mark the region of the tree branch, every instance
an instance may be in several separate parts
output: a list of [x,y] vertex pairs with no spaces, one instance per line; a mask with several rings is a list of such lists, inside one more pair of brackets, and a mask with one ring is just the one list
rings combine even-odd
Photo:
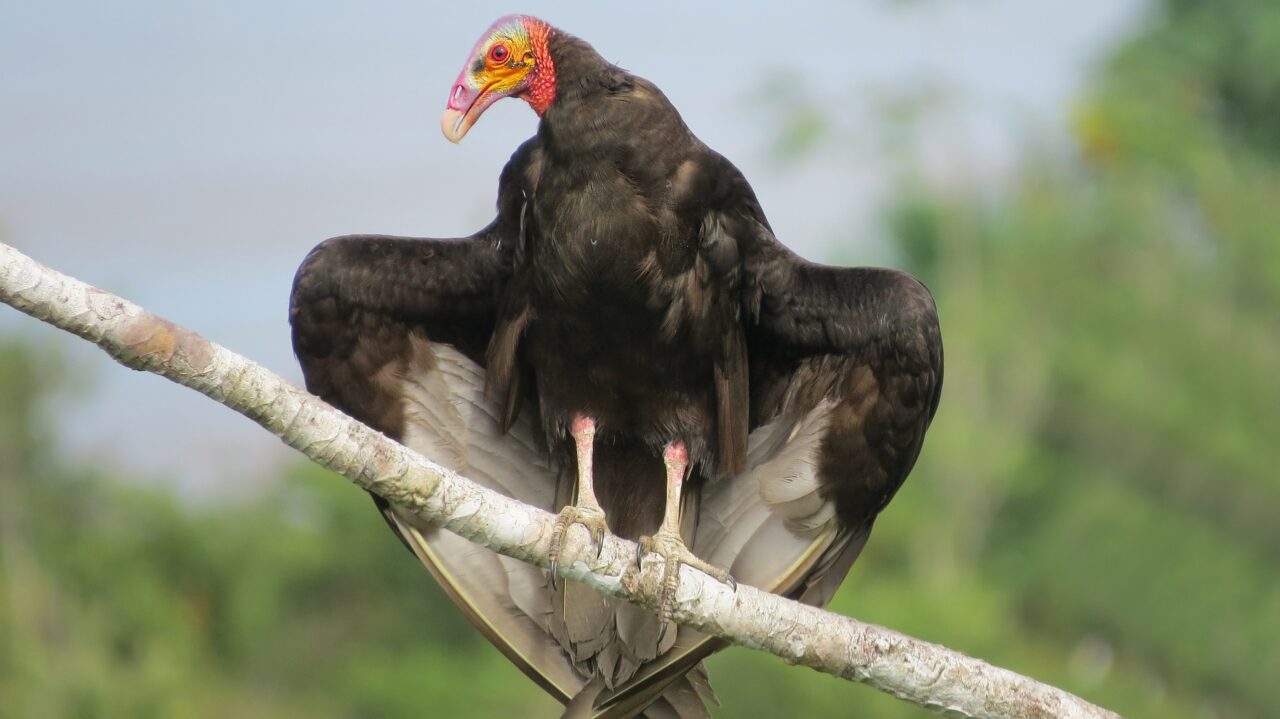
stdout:
[[[477,485],[354,420],[263,367],[123,299],[58,273],[0,242],[0,300],[32,316],[95,343],[127,367],[154,372],[193,389],[249,417],[316,462],[396,504],[496,552],[545,567],[553,516]],[[1094,718],[1118,716],[1063,691],[933,644],[742,585],[735,591],[689,567],[682,567],[674,620],[737,644],[767,651],[788,661],[872,686],[919,705],[972,717],[1067,717]],[[657,610],[661,579],[660,563],[650,562],[642,571],[634,568],[635,543],[609,535],[599,557],[590,548],[586,529],[576,526],[567,537],[558,574],[600,591]]]

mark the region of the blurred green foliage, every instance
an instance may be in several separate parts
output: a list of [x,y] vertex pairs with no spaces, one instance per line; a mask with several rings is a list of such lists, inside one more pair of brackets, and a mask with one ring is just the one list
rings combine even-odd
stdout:
[[[995,201],[907,181],[886,219],[902,264],[925,279],[937,295],[947,344],[947,387],[923,456],[832,608],[938,642],[1067,688],[1133,717],[1258,717],[1270,715],[1280,665],[1280,382],[1280,57],[1280,4],[1263,0],[1169,1],[1107,62],[1073,112],[1074,147],[1033,156]],[[0,717],[289,717],[556,716],[557,708],[471,630],[355,488],[302,464],[259,497],[187,507],[165,493],[63,463],[40,400],[59,385],[57,364],[11,343],[0,348]],[[711,661],[724,716],[934,716],[890,697],[735,648]]]
[[511,716],[544,699],[539,691],[473,632],[417,562],[388,531],[362,491],[312,465],[300,464],[261,496],[185,507],[164,491],[130,483],[59,462],[39,400],[58,380],[30,350],[11,343],[0,345],[0,717],[356,717]]

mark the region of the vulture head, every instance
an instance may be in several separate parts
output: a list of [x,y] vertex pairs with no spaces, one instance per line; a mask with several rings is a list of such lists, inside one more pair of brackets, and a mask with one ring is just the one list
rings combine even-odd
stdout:
[[461,140],[483,112],[496,101],[509,95],[525,99],[540,116],[555,98],[555,74],[547,42],[553,28],[546,23],[530,16],[510,15],[496,21],[481,37],[472,50],[465,65],[451,89],[447,106],[441,119],[442,130],[447,139],[455,143]]

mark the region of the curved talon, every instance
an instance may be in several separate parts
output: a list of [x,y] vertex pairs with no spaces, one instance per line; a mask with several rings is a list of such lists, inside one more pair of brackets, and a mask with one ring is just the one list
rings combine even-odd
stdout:
[[643,558],[646,552],[643,542],[637,542],[635,554],[635,564],[637,570],[643,570]]
[[604,540],[608,528],[603,511],[594,506],[570,505],[564,507],[556,517],[548,553],[549,555],[550,585],[553,590],[558,588],[556,573],[559,566],[559,557],[563,547],[563,541],[570,527],[575,523],[583,525],[596,545],[596,559],[602,556]]
[[557,589],[557,572],[559,564],[559,556],[562,549],[563,539],[571,522],[567,512],[562,511],[557,517],[553,527],[553,531],[549,551],[549,557],[550,583],[553,590]]
[[719,581],[728,584],[735,592],[737,588],[736,580],[725,571],[699,558],[690,551],[677,534],[661,528],[656,535],[641,537],[637,543],[636,558],[638,568],[645,552],[657,552],[664,560],[658,619],[662,627],[659,639],[659,645],[673,619],[677,591],[680,584],[680,571],[683,565],[687,565],[704,573]]
[[659,613],[659,621],[664,627],[670,625],[674,611],[675,596],[679,586],[680,576],[680,570],[683,563],[680,559],[674,556],[668,556],[664,567],[663,590]]

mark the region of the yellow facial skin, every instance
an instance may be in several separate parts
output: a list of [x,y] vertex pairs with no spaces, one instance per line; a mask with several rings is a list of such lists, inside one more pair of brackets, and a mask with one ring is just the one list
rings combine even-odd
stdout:
[[483,112],[497,100],[524,91],[537,64],[536,57],[529,34],[520,18],[513,17],[500,19],[473,49],[471,59],[463,69],[452,88],[448,104],[441,121],[442,130],[447,139],[455,143],[459,142]]

